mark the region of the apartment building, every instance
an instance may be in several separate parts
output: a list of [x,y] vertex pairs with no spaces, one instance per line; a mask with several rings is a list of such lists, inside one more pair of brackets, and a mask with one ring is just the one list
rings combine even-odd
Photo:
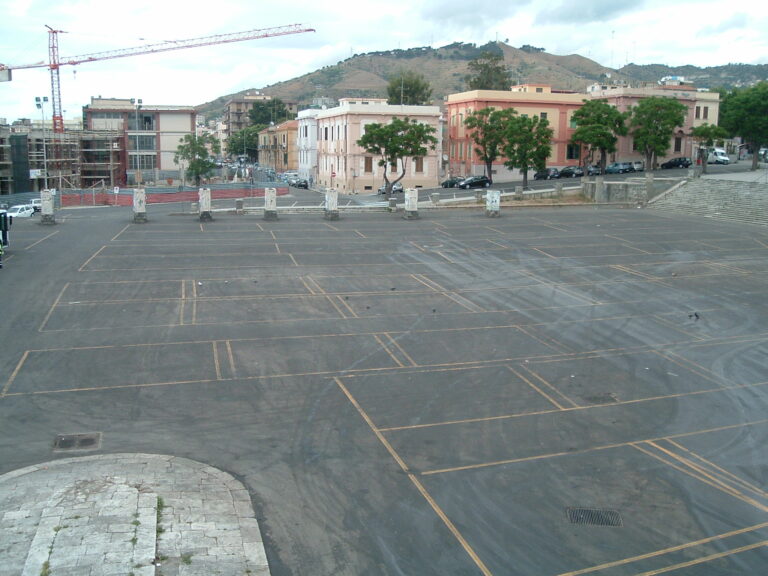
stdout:
[[[453,176],[466,176],[484,173],[485,166],[482,160],[475,152],[475,145],[464,123],[468,115],[484,108],[506,109],[512,108],[521,116],[537,116],[548,121],[553,130],[552,153],[547,162],[548,167],[579,163],[579,147],[570,143],[571,136],[576,126],[572,118],[574,112],[579,109],[587,96],[576,92],[555,90],[551,86],[542,84],[524,84],[511,87],[509,91],[477,90],[449,95],[446,100],[448,172]],[[503,165],[505,158],[500,158],[493,165],[492,171],[495,178],[507,179],[517,175],[518,171],[511,171]]]
[[180,176],[183,168],[174,162],[175,154],[184,136],[195,133],[195,109],[189,106],[148,105],[133,99],[114,99],[91,98],[91,103],[83,108],[84,128],[85,132],[121,132],[123,142],[117,162],[120,172],[115,180],[121,185],[134,185],[140,182],[148,184]]
[[[382,98],[342,98],[336,107],[317,111],[317,175],[315,180],[317,185],[338,190],[343,193],[355,193],[378,189],[384,182],[384,169],[391,170],[390,180],[398,178],[401,170],[399,166],[395,169],[378,166],[379,158],[366,153],[356,142],[364,135],[366,125],[374,123],[389,123],[393,117],[413,119],[435,127],[435,137],[440,139],[440,108],[435,106],[390,105]],[[404,187],[431,187],[437,185],[439,178],[439,158],[441,143],[433,150],[429,150],[425,158],[406,159],[406,173],[402,181]]]
[[261,166],[270,168],[279,173],[298,170],[298,148],[297,141],[299,120],[289,120],[276,125],[272,125],[259,132],[259,162]]
[[318,136],[317,115],[321,110],[314,108],[300,111],[297,118],[298,124],[297,146],[298,160],[298,171],[299,177],[304,179],[313,184],[317,179],[317,140]]
[[[673,98],[687,107],[687,111],[683,125],[677,128],[671,140],[667,157],[680,156],[694,157],[696,144],[690,135],[693,128],[707,123],[717,126],[719,114],[719,96],[718,92],[699,91],[693,86],[680,83],[663,83],[637,87],[622,85],[605,85],[595,84],[588,87],[587,92],[590,99],[603,99],[623,112],[635,106],[643,99],[651,97],[664,97]],[[645,160],[642,151],[637,150],[631,135],[619,138],[616,152],[610,160],[630,161],[635,160]],[[663,161],[664,157],[657,160]]]

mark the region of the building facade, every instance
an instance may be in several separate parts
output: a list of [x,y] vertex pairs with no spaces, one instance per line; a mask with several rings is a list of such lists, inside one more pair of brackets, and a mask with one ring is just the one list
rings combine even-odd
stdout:
[[[557,91],[547,85],[535,84],[525,84],[511,87],[509,91],[476,90],[449,95],[446,100],[448,172],[452,176],[466,176],[483,174],[485,170],[484,163],[474,150],[475,146],[470,136],[471,132],[466,128],[464,122],[468,115],[484,108],[505,109],[512,108],[521,116],[537,116],[548,121],[553,131],[552,152],[547,162],[547,166],[560,166],[579,163],[579,148],[570,144],[570,140],[575,127],[572,117],[574,112],[580,108],[586,95],[568,91]],[[492,166],[493,176],[502,179],[508,179],[517,176],[517,171],[511,171],[503,165],[505,158],[499,158]]]
[[[718,92],[699,91],[693,86],[676,83],[672,84],[657,84],[639,87],[632,87],[624,85],[592,85],[586,90],[590,99],[604,99],[623,113],[636,105],[642,100],[651,97],[661,97],[674,98],[686,107],[687,111],[683,125],[676,128],[671,140],[667,155],[657,159],[661,163],[665,158],[681,156],[695,157],[695,142],[691,136],[692,129],[706,123],[717,126],[719,115],[719,96]],[[645,160],[643,152],[637,149],[631,134],[619,138],[616,152],[608,161],[624,161]]]
[[[435,129],[434,136],[440,140],[440,108],[435,106],[389,105],[384,98],[342,98],[337,107],[318,111],[317,118],[317,173],[316,184],[323,187],[336,189],[343,193],[355,193],[377,189],[384,183],[384,169],[393,170],[378,165],[379,159],[367,153],[356,142],[364,135],[366,126],[373,123],[388,123],[395,117],[413,119],[431,126]],[[424,158],[406,160],[406,174],[401,182],[406,187],[432,187],[437,185],[439,178],[439,157],[441,146],[440,141],[434,150],[429,150]],[[388,176],[391,181],[400,176],[400,166]]]
[[277,173],[298,170],[298,151],[297,138],[299,121],[295,120],[289,120],[279,124],[270,126],[259,132],[259,162],[262,167],[269,167]]
[[317,116],[320,110],[316,109],[308,109],[300,111],[297,118],[298,122],[297,148],[298,158],[298,171],[299,177],[307,180],[312,186],[317,179],[317,137],[318,133]]
[[90,105],[83,107],[84,131],[97,133],[104,132],[121,132],[123,142],[119,159],[119,168],[121,172],[115,180],[120,185],[150,184],[169,179],[183,176],[183,166],[176,165],[174,158],[179,145],[184,137],[189,134],[195,134],[195,109],[191,107],[148,105],[128,99],[108,99],[92,98]]

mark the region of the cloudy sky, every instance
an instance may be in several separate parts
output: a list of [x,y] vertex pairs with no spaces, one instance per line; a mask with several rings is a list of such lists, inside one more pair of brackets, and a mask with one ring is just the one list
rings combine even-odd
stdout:
[[[0,0],[0,63],[14,67],[48,61],[48,26],[64,32],[59,34],[59,59],[168,41],[301,24],[315,32],[225,44],[60,67],[62,102],[65,118],[77,117],[91,97],[142,98],[145,104],[197,105],[246,88],[259,88],[331,65],[358,53],[425,46],[439,47],[457,41],[481,44],[498,39],[516,47],[529,44],[558,55],[579,54],[616,69],[627,63],[711,66],[733,63],[768,64],[768,3],[764,1],[727,2],[710,0],[587,0],[579,3],[572,0],[420,0],[378,0],[291,2],[271,0],[218,0],[206,4],[175,0],[115,2],[111,0]],[[51,95],[50,73],[47,68],[15,69],[12,81],[0,83],[0,119],[41,118],[34,97]]]

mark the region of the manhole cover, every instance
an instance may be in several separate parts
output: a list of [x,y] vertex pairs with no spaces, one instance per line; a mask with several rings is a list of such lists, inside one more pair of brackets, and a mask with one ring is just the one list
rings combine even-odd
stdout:
[[57,435],[54,441],[53,451],[95,450],[100,446],[101,433],[83,433],[79,434]]
[[566,507],[566,513],[569,521],[574,524],[619,527],[623,526],[622,518],[619,512],[615,510],[605,509],[586,508]]

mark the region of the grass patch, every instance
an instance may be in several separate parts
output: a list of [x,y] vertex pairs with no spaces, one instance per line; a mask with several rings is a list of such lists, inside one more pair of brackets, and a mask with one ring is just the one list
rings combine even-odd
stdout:
[[190,553],[185,553],[181,555],[181,562],[187,565],[191,564],[192,558],[192,554]]

